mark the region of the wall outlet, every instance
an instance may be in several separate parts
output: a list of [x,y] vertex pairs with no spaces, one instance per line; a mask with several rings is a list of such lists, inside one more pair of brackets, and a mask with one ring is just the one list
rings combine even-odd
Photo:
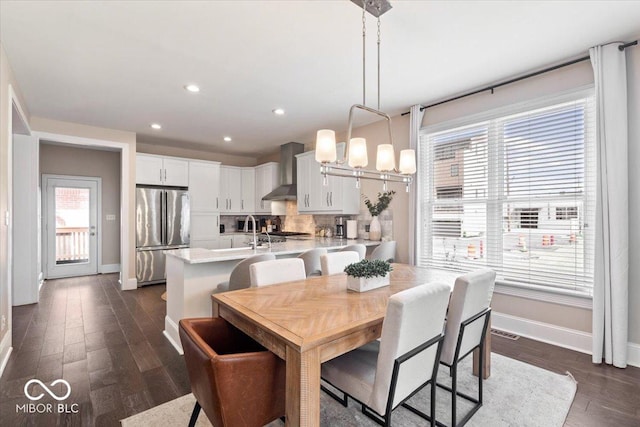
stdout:
[[1,316],[0,325],[0,331],[1,331],[5,330],[7,325],[6,324],[6,316],[4,315]]
[[115,221],[116,219],[116,215],[114,214],[107,214],[106,216],[106,220],[109,221]]

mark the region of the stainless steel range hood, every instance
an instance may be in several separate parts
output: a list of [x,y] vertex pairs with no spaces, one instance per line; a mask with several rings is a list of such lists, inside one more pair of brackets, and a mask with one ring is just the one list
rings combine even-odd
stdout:
[[297,168],[296,155],[304,152],[304,145],[300,143],[292,142],[281,145],[279,169],[280,185],[274,190],[262,198],[262,200],[269,201],[278,201],[297,200]]

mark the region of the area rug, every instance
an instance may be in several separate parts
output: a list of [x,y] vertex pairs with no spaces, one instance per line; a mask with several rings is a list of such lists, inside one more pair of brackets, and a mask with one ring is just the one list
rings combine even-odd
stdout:
[[[577,390],[577,383],[569,373],[561,375],[496,354],[492,354],[492,370],[491,377],[484,381],[484,404],[468,423],[468,426],[486,427],[513,426],[550,427],[563,425]],[[187,426],[195,400],[192,393],[125,419],[121,421],[123,427]],[[350,399],[348,408],[343,407],[323,392],[321,392],[321,426],[369,426],[373,427],[378,425],[361,413],[360,406]],[[477,397],[477,378],[471,375],[471,357],[467,357],[461,364],[459,371],[459,390]],[[426,422],[404,408],[398,408],[392,414],[392,425],[405,427],[416,426],[424,426]],[[436,399],[437,419],[450,426],[450,394],[438,387]],[[428,386],[410,400],[412,405],[428,413],[430,392]],[[458,398],[458,418],[461,419],[471,407],[465,400]],[[451,384],[447,369],[441,365],[437,382]],[[202,411],[196,426],[203,427],[212,426]],[[279,420],[275,420],[268,427],[280,427],[284,424]]]

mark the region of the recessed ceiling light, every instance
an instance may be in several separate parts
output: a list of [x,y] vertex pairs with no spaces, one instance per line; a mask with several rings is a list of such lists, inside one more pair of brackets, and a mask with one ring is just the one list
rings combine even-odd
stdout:
[[190,92],[196,93],[200,91],[200,89],[197,85],[193,84],[189,84],[189,85],[184,86],[185,89]]
[[157,123],[153,123],[149,126],[153,129],[158,130],[162,128],[163,127],[159,124]]
[[232,138],[228,136],[226,136],[222,139],[226,142],[231,142],[232,140]]
[[271,111],[276,115],[280,115],[280,116],[285,114],[285,110],[281,108],[277,108]]

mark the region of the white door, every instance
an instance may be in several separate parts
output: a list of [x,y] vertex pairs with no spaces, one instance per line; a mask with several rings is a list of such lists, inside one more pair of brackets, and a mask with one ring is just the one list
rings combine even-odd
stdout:
[[47,278],[67,277],[97,274],[98,270],[98,205],[100,185],[100,179],[88,177],[60,177],[44,175],[43,180],[45,215],[46,265],[45,269]]

